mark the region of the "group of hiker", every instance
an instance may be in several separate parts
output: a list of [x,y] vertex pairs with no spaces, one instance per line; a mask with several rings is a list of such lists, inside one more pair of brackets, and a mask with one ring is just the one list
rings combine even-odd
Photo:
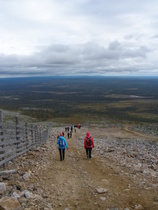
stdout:
[[[72,138],[73,127],[72,124],[70,128],[69,127],[65,127],[65,131],[67,131],[67,135],[68,139],[71,138]],[[76,129],[74,129],[75,131],[76,133]],[[69,131],[70,130],[70,133]]]
[[[57,143],[59,151],[60,159],[60,161],[63,161],[65,158],[65,149],[69,150],[68,149],[68,146],[66,140],[64,136],[64,132],[60,132],[60,135],[57,136]],[[84,146],[86,153],[87,158],[91,158],[92,156],[91,157],[92,151],[93,146],[94,148],[94,142],[93,138],[90,134],[90,132],[87,132],[85,137],[84,140]],[[68,131],[69,134],[69,130],[68,128],[70,127],[68,127],[64,129],[66,130],[64,131]],[[73,131],[73,127],[72,125],[70,129],[72,130],[70,132],[72,133]]]

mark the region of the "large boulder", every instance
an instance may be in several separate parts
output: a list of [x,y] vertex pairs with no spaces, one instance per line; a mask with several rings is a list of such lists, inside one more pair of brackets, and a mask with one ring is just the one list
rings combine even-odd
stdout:
[[0,209],[9,210],[22,210],[22,208],[18,200],[16,199],[18,198],[3,197],[0,199]]

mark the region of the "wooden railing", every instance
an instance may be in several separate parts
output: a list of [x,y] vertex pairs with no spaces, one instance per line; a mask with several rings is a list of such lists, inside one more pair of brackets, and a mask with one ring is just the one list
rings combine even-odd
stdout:
[[40,125],[35,125],[31,124],[29,127],[27,123],[23,124],[25,125],[19,124],[19,120],[17,116],[15,118],[15,123],[11,122],[3,122],[3,114],[1,110],[0,111],[0,166],[6,167],[5,166],[5,164],[9,161],[15,158],[20,155],[25,153],[29,150],[36,145],[41,145],[45,143],[48,140],[49,128],[44,128]]

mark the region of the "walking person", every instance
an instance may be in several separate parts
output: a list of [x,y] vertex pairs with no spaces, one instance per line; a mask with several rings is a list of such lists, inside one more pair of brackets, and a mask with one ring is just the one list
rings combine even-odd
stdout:
[[69,140],[70,133],[69,135],[69,131],[67,134]]
[[66,147],[68,151],[68,146],[65,138],[64,137],[62,132],[61,132],[57,141],[59,152],[60,157],[60,161],[64,160],[65,158],[65,149]]
[[70,131],[69,137],[72,138],[72,131]]
[[90,136],[90,132],[88,132],[87,131],[86,136],[84,140],[84,147],[86,150],[86,154],[87,158],[91,158],[92,150],[93,147],[94,149],[94,141],[92,136]]

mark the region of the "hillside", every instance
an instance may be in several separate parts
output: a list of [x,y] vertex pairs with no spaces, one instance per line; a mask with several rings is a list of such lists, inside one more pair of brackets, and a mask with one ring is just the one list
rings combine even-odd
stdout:
[[[140,132],[129,130],[129,126],[121,127],[109,126],[101,128],[94,126],[92,127],[84,127],[81,129],[77,129],[76,133],[73,133],[72,139],[67,139],[66,132],[65,134],[69,148],[66,152],[66,157],[65,161],[59,161],[59,154],[56,143],[56,137],[59,132],[64,130],[64,127],[56,127],[52,128],[49,141],[40,148],[34,150],[23,156],[16,159],[8,164],[7,169],[17,169],[17,173],[8,175],[1,175],[1,182],[8,183],[7,190],[4,194],[9,196],[17,193],[19,209],[31,210],[40,209],[51,209],[58,210],[63,209],[67,210],[71,209],[94,210],[100,209],[121,210],[143,209],[150,210],[154,210],[158,209],[158,174],[157,153],[158,141],[157,137],[150,135],[150,142],[148,142],[149,136]],[[92,160],[86,159],[85,151],[83,147],[83,139],[88,129],[94,138],[95,147],[92,152]]]

